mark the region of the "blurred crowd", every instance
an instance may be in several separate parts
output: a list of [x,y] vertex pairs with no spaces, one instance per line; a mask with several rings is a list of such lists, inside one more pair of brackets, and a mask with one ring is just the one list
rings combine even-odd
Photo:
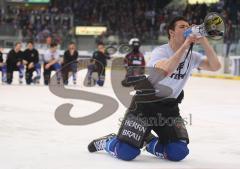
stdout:
[[[0,24],[10,24],[14,27],[21,30],[22,36],[37,42],[43,42],[45,38],[50,35],[54,37],[59,44],[65,35],[74,35],[74,26],[85,25],[107,25],[108,31],[101,36],[106,37],[112,35],[118,35],[123,43],[132,37],[139,37],[142,42],[152,39],[155,40],[160,36],[165,33],[166,24],[169,19],[176,15],[183,15],[187,17],[192,24],[200,24],[207,13],[213,11],[221,13],[224,18],[225,18],[229,32],[234,28],[240,28],[240,1],[234,0],[221,0],[218,3],[209,5],[204,4],[186,5],[179,6],[169,5],[165,6],[171,1],[143,0],[118,0],[114,1],[108,0],[63,0],[52,0],[51,4],[48,8],[30,10],[27,8],[22,8],[14,6],[8,6],[5,10],[0,12]],[[237,40],[238,38],[234,35],[227,34],[227,39]]]

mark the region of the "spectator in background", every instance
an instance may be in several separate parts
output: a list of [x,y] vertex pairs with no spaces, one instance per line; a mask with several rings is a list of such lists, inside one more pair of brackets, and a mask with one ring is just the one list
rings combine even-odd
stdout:
[[52,42],[53,41],[51,36],[48,36],[46,39],[46,44],[49,48]]
[[51,73],[52,71],[56,71],[57,73],[57,83],[60,84],[61,77],[61,73],[60,71],[61,67],[60,62],[60,54],[58,50],[57,49],[57,44],[53,42],[52,42],[50,46],[50,50],[49,48],[44,55],[43,59],[44,61],[44,73],[43,71],[44,79],[44,84],[47,85],[48,85],[50,81]]
[[99,86],[103,86],[105,81],[105,69],[107,65],[107,59],[110,59],[109,55],[105,52],[105,47],[103,43],[98,43],[97,48],[97,52],[96,50],[93,54],[92,60],[90,65],[88,65],[88,74],[87,72],[88,84],[86,85],[91,86],[93,82],[93,84],[95,84],[95,80],[92,76],[93,72],[97,72],[98,76],[98,80],[97,78],[96,82]]
[[[26,72],[25,74],[26,84],[30,85],[32,82],[36,84],[36,83],[38,84],[40,79],[41,73],[41,66],[39,62],[39,54],[37,50],[35,49],[33,45],[34,45],[32,41],[29,41],[27,45],[27,49],[24,52],[24,62],[26,66]],[[35,72],[36,70],[36,77],[32,78],[34,70]]]
[[24,70],[23,57],[24,59],[23,52],[21,50],[22,47],[21,42],[17,42],[14,47],[14,49],[10,50],[7,56],[6,62],[7,66],[7,83],[10,84],[12,83],[13,77],[13,72],[15,71],[19,71],[19,83],[21,84],[24,82],[22,81],[24,74]]
[[66,51],[65,51],[63,59],[62,67],[62,71],[63,81],[66,86],[68,83],[69,76],[69,72],[72,72],[73,82],[73,84],[76,84],[77,82],[77,66],[78,50],[77,52],[75,43],[71,42],[68,46],[68,50]]
[[[52,0],[48,10],[44,9],[37,9],[31,12],[32,14],[26,9],[13,6],[8,6],[6,10],[6,14],[2,16],[2,21],[12,25],[17,28],[20,28],[25,35],[30,38],[36,38],[39,42],[44,43],[46,32],[50,35],[57,32],[57,37],[62,34],[66,34],[73,28],[72,19],[73,17],[75,25],[107,25],[108,29],[106,36],[111,35],[120,35],[120,42],[127,42],[132,36],[138,36],[143,43],[147,40],[157,38],[156,33],[158,33],[160,27],[160,36],[164,29],[166,21],[167,21],[175,15],[184,15],[192,23],[198,24],[202,23],[203,19],[209,11],[214,11],[219,12],[226,10],[229,14],[228,20],[229,19],[233,25],[239,25],[240,19],[240,1],[234,0],[229,1],[227,0],[222,0],[218,3],[212,4],[187,4],[186,8],[181,6],[166,7],[169,1],[158,1],[136,0],[132,1],[126,0],[117,0],[113,2],[109,1],[96,1],[98,0],[87,1],[83,0],[73,1]],[[43,29],[47,26],[47,30]],[[1,15],[0,17],[0,21],[1,23]]]
[[7,72],[7,68],[5,62],[4,64],[3,55],[3,48],[0,48],[0,71],[2,71],[2,83],[5,83],[7,79],[7,74],[6,76]]

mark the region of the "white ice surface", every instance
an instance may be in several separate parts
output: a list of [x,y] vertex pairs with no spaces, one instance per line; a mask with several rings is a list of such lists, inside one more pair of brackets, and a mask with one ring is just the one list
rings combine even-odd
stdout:
[[[71,114],[74,117],[80,117],[92,113],[102,106],[96,103],[79,100],[63,99],[52,94],[47,87],[42,85],[36,86],[17,85],[15,80],[13,85],[0,85],[0,169],[100,169],[104,168],[125,169],[166,169],[200,168],[207,169],[232,168],[236,169],[240,167],[240,81],[199,78],[191,78],[185,89],[185,98],[181,106],[182,116],[190,121],[190,113],[192,117],[192,125],[186,125],[190,136],[190,142],[189,146],[190,152],[186,159],[180,162],[172,162],[156,158],[144,151],[134,161],[126,162],[114,158],[104,152],[94,153],[88,153],[87,146],[92,139],[117,131],[119,123],[118,119],[122,117],[125,111],[124,106],[120,105],[116,113],[106,119],[90,125],[82,126],[65,126],[59,123],[55,120],[54,113],[55,109],[60,105],[64,103],[73,103],[74,105]],[[69,87],[77,90],[82,89],[115,97],[108,79],[104,87],[99,87],[87,88],[82,85],[82,77],[78,79],[79,85]]]

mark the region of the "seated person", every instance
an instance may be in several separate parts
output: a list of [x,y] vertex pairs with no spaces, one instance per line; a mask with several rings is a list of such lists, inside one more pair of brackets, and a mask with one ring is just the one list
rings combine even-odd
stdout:
[[[24,62],[26,65],[26,72],[25,74],[26,84],[31,84],[32,82],[35,83],[39,83],[40,78],[41,74],[41,66],[39,62],[39,54],[37,50],[35,49],[33,45],[34,45],[33,42],[29,41],[27,45],[27,49],[24,52]],[[36,70],[36,77],[32,78],[34,70],[35,72]]]
[[[97,48],[98,50],[93,53],[93,56],[90,62],[90,65],[88,65],[88,72],[87,74],[88,84],[86,85],[90,86],[96,82],[99,86],[103,86],[105,81],[105,69],[107,65],[107,59],[110,59],[110,57],[105,51],[105,47],[103,43],[99,43],[97,46]],[[92,76],[93,72],[97,72],[98,76],[97,80],[96,78],[95,80]]]
[[6,74],[7,74],[7,70],[6,65],[4,62],[3,57],[3,48],[0,48],[0,71],[2,71],[2,83],[5,83],[7,79]]
[[73,84],[76,84],[77,80],[77,67],[78,51],[77,52],[76,47],[75,43],[71,42],[68,47],[68,48],[67,52],[66,50],[63,57],[62,70],[63,81],[66,86],[68,83],[69,76],[69,72],[72,72]]
[[23,52],[21,51],[21,47],[22,47],[20,42],[17,42],[15,45],[14,49],[10,50],[7,56],[6,62],[7,68],[7,83],[10,84],[12,83],[13,77],[13,72],[15,71],[19,71],[19,83],[22,84],[23,82],[22,80],[24,75],[24,71],[23,56]]
[[57,83],[60,84],[61,77],[61,73],[60,71],[61,67],[60,62],[60,54],[58,50],[57,49],[57,43],[53,42],[50,46],[50,50],[49,48],[44,55],[44,59],[43,57],[44,63],[44,73],[43,71],[44,79],[44,84],[47,85],[48,85],[50,81],[51,73],[52,71],[56,71],[57,73]]

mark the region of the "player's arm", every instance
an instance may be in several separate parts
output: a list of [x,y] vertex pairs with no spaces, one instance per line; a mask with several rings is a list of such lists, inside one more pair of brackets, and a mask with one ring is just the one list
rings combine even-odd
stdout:
[[45,66],[46,69],[50,68],[51,66],[58,62],[58,59],[54,58],[52,58]]
[[199,42],[203,48],[206,54],[207,58],[203,60],[199,66],[200,69],[212,71],[216,71],[220,69],[221,68],[221,64],[214,50],[211,46],[206,38],[204,37],[199,40]]
[[48,69],[53,65],[59,61],[57,59],[53,59],[49,61],[45,66],[46,69]]
[[58,62],[58,60],[57,59],[53,59],[47,64],[50,66],[51,66]]
[[189,48],[191,43],[195,43],[197,39],[197,37],[195,36],[189,36],[182,45],[169,59],[161,60],[156,63],[154,67],[160,69],[161,69],[165,71],[166,75],[172,74],[177,68],[181,60],[184,55],[185,51]]

